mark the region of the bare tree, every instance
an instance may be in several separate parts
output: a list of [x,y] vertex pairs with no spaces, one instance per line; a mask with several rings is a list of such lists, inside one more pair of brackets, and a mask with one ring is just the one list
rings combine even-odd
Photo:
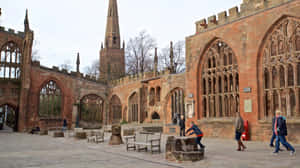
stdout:
[[59,66],[61,69],[66,69],[67,71],[71,71],[72,67],[71,62],[70,60],[65,60],[64,63]]
[[[185,42],[183,41],[178,41],[174,44],[173,49],[174,59],[174,67],[175,73],[179,73],[185,71]],[[167,69],[171,69],[170,56],[170,46],[168,46],[166,47],[161,49],[161,52],[159,58],[159,68],[160,70]]]
[[156,43],[155,39],[148,34],[145,30],[143,30],[135,37],[130,39],[127,45],[126,52],[126,69],[128,74],[133,74],[142,73],[147,71],[151,71],[153,68],[153,61],[152,57],[154,52],[153,51],[156,45]]
[[90,66],[85,67],[84,72],[86,74],[92,77],[94,77],[98,78],[99,76],[99,66],[100,68],[99,60],[95,60],[91,63],[93,64]]

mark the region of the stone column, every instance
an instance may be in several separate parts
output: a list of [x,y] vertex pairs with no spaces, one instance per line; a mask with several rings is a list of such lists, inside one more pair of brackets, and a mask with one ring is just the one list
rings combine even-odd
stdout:
[[299,108],[300,104],[300,99],[299,101],[300,97],[299,99],[300,94],[299,96],[300,92],[300,89],[298,88],[299,89],[295,89],[295,94],[296,108],[296,115],[295,113],[296,116],[294,117],[300,117],[300,106]]

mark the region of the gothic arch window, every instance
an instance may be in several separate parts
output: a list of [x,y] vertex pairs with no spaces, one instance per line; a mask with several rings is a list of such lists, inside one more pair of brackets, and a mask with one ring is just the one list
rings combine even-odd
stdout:
[[129,98],[129,121],[132,122],[138,122],[138,107],[139,109],[138,100],[138,95],[135,91]]
[[294,84],[294,76],[293,67],[290,63],[288,66],[288,86],[293,86]]
[[157,112],[153,112],[152,117],[151,115],[152,120],[160,120],[160,117],[158,113]]
[[236,72],[235,83],[236,81],[235,86],[236,90],[234,91],[239,92],[239,74],[237,73]]
[[94,94],[90,94],[83,97],[80,102],[80,120],[84,122],[88,122],[95,123],[93,122],[102,123],[103,121],[103,109],[104,103],[103,99],[99,96]]
[[278,87],[276,83],[280,82],[278,81],[278,77],[276,67],[273,67],[272,72],[272,79],[273,79],[272,83],[272,87],[274,88]]
[[58,85],[57,86],[56,82],[51,80],[52,81],[50,81],[44,85],[40,91],[39,98],[39,116],[43,118],[59,118],[61,117],[62,105],[62,92]]
[[282,66],[280,66],[279,71],[280,78],[279,83],[280,81],[280,87],[285,87],[285,74],[284,67]]
[[291,88],[289,98],[290,105],[290,109],[287,109],[291,112],[288,112],[288,116],[295,116],[296,114],[296,98],[295,93]]
[[181,115],[185,115],[184,100],[184,94],[183,89],[178,88],[171,91],[170,95],[171,101],[171,106],[172,122],[174,124],[176,124],[178,120]]
[[[202,75],[200,80],[204,82],[199,82],[201,84],[200,88],[203,89],[202,96],[202,104],[206,103],[202,108],[202,117],[210,118],[221,117],[234,117],[238,109],[236,107],[239,102],[238,98],[239,92],[239,81],[238,66],[236,61],[236,57],[232,49],[225,43],[218,39],[214,41],[204,54],[202,65],[200,71]],[[216,60],[216,65],[212,68],[206,65],[210,64],[209,61],[215,58]]]
[[207,115],[207,103],[206,98],[203,98],[203,104],[202,102],[203,110],[203,117],[206,117]]
[[161,89],[162,88],[158,87],[156,89],[156,101],[159,102],[160,102],[161,93]]
[[0,58],[0,78],[9,79],[19,79],[20,77],[20,69],[21,51],[20,49],[15,42],[9,42],[7,43],[1,47]]
[[296,51],[300,51],[300,35],[297,35],[296,37],[296,41],[295,45],[296,47]]
[[153,88],[150,89],[150,95],[149,93],[150,98],[149,96],[150,100],[149,98],[149,104],[150,106],[154,106],[155,102],[155,89]]
[[204,79],[202,80],[203,84],[202,82],[203,89],[201,90],[203,90],[203,94],[206,94],[206,80]]
[[111,122],[114,123],[120,123],[120,122],[122,118],[122,105],[120,100],[118,96],[114,95],[113,95],[110,101],[110,110]]
[[[265,39],[269,39],[264,42],[262,50],[263,51],[262,66],[262,70],[271,69],[271,82],[267,76],[265,71],[264,74],[263,83],[265,87],[263,87],[264,93],[262,94],[263,98],[263,108],[264,112],[260,114],[262,119],[266,118],[270,118],[274,116],[274,111],[280,108],[287,117],[293,117],[300,116],[300,110],[299,112],[300,104],[296,98],[298,88],[300,87],[300,83],[299,76],[300,72],[299,62],[300,62],[299,58],[300,40],[299,42],[300,24],[300,20],[296,18],[290,17],[286,17],[277,22],[277,23],[270,32]],[[266,84],[271,85],[271,87],[267,87],[266,88]],[[273,110],[271,113],[269,109]],[[267,52],[264,51],[271,51]]]
[[298,80],[297,84],[299,87],[300,83],[300,62],[298,62],[297,67],[297,80]]
[[265,69],[264,72],[264,82],[265,80],[264,85],[265,85],[265,89],[269,89],[269,74],[268,69]]

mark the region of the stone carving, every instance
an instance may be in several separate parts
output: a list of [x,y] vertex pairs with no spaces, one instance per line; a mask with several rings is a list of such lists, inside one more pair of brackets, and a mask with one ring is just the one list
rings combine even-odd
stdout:
[[225,43],[220,40],[215,40],[207,51],[204,56],[204,63],[202,66],[202,81],[201,83],[203,112],[202,115],[204,117],[233,117],[236,111],[239,111],[239,80],[238,67],[235,55],[230,47]]
[[300,116],[299,112],[295,109],[299,109],[299,101],[300,97],[299,92],[300,81],[299,80],[300,76],[300,72],[297,68],[300,64],[300,60],[296,58],[300,53],[300,42],[299,38],[300,30],[300,22],[297,18],[287,17],[278,22],[274,27],[273,31],[268,35],[269,37],[267,41],[265,42],[263,51],[272,51],[269,53],[265,52],[263,56],[264,82],[264,112],[263,117],[271,117],[275,115],[274,112],[277,108],[281,109],[287,117]]

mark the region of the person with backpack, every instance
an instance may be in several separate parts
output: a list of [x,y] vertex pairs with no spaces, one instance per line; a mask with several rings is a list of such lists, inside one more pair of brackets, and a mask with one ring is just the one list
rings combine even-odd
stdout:
[[244,122],[241,116],[240,117],[240,113],[237,113],[237,116],[235,124],[235,138],[237,142],[238,146],[237,151],[244,151],[246,148],[246,146],[242,143],[241,138],[242,133],[245,131],[244,126]]
[[202,138],[204,134],[203,133],[196,124],[192,121],[191,124],[192,125],[191,128],[189,128],[186,132],[187,135],[190,131],[194,131],[188,135],[191,135],[196,134],[197,138],[196,136],[196,143],[201,147],[199,148],[204,149],[205,147],[201,142]]

